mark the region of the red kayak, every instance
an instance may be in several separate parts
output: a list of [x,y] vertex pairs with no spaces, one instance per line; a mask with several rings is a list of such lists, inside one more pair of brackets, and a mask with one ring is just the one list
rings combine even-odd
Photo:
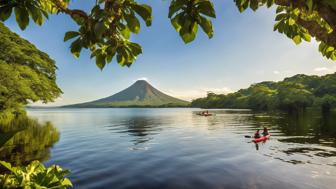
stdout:
[[268,140],[269,139],[271,135],[269,133],[268,135],[260,137],[261,138],[256,138],[251,141],[255,143],[256,143]]

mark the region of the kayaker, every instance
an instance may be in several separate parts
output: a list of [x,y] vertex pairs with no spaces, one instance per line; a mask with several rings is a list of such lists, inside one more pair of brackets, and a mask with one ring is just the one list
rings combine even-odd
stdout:
[[262,135],[265,136],[269,135],[268,129],[265,127],[264,127]]
[[260,138],[261,137],[260,134],[260,129],[258,129],[254,135],[254,138]]

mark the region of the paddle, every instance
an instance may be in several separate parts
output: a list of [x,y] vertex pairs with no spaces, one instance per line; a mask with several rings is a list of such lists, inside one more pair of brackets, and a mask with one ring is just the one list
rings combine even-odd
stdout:
[[252,138],[252,136],[245,135],[244,137],[247,138]]

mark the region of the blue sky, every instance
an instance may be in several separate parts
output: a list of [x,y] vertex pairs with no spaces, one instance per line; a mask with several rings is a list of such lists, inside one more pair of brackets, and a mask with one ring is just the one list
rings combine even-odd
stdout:
[[[316,42],[304,43],[298,46],[283,35],[273,31],[275,12],[271,9],[261,9],[255,12],[249,10],[242,14],[238,12],[232,0],[221,1],[215,0],[217,18],[214,22],[215,36],[209,40],[203,32],[199,32],[197,39],[190,44],[185,45],[171,25],[167,17],[169,4],[169,0],[141,0],[153,6],[153,25],[147,29],[143,24],[141,32],[133,38],[142,45],[144,52],[130,68],[119,66],[116,62],[112,62],[102,72],[97,68],[94,60],[90,60],[88,51],[82,52],[81,57],[77,59],[72,56],[69,50],[69,43],[63,43],[64,32],[71,30],[76,30],[76,26],[70,18],[66,15],[51,16],[42,27],[31,24],[25,31],[21,31],[12,18],[5,23],[9,28],[33,43],[40,49],[46,52],[55,60],[58,67],[57,76],[57,82],[64,93],[56,102],[48,105],[60,105],[83,102],[93,100],[111,95],[127,87],[140,78],[145,78],[156,87],[166,93],[187,100],[206,95],[206,91],[213,91],[217,93],[225,93],[235,91],[257,82],[268,80],[276,81],[299,73],[320,75],[336,72],[336,63],[324,59],[317,50],[318,46]],[[95,0],[78,0],[71,3],[71,7],[80,7],[86,9],[90,7]]]

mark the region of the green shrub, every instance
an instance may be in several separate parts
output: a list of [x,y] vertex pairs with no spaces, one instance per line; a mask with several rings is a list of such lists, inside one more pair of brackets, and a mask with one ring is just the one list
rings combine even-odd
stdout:
[[0,160],[0,165],[4,166],[9,172],[8,174],[0,175],[0,188],[8,189],[11,188],[37,189],[43,189],[47,188],[56,189],[65,189],[73,186],[71,182],[68,178],[64,177],[69,174],[69,170],[64,170],[60,167],[56,165],[52,165],[51,167],[47,168],[42,164],[38,161],[31,162],[28,166],[22,167],[12,167],[11,164]]

